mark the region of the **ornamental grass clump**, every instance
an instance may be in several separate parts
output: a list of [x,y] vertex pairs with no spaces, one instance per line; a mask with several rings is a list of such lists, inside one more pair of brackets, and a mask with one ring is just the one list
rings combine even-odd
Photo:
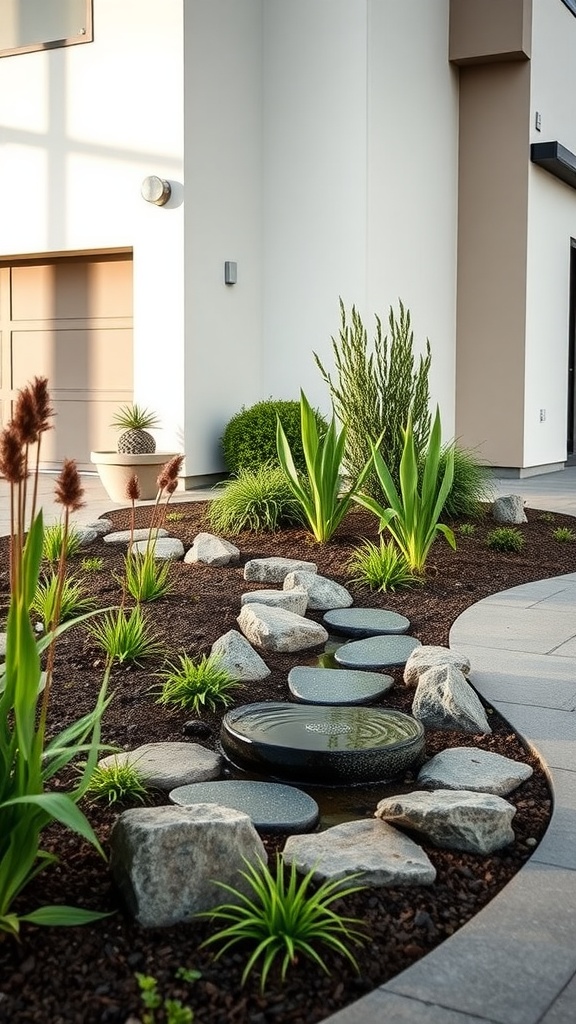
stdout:
[[76,530],[69,526],[65,532],[63,524],[58,522],[44,528],[43,537],[43,541],[42,558],[52,563],[60,561],[61,555],[64,548],[66,559],[75,556],[78,552],[81,546],[80,537]]
[[561,542],[571,542],[576,540],[576,534],[571,528],[567,527],[558,527],[552,532],[552,536],[556,541]]
[[97,765],[93,772],[87,791],[87,796],[95,801],[106,801],[108,805],[129,803],[136,801],[144,803],[148,794],[148,790],[141,774],[135,764],[129,761],[116,758],[111,763],[103,765]]
[[487,546],[493,550],[505,553],[517,553],[524,547],[524,538],[520,530],[515,527],[499,527],[490,532],[487,537]]
[[379,547],[369,541],[365,541],[360,547],[356,548],[347,565],[350,583],[376,591],[385,592],[413,586],[422,582],[421,578],[412,571],[405,556],[392,541],[385,542],[381,537]]
[[400,466],[400,486],[399,491],[377,448],[373,444],[373,458],[386,506],[367,495],[357,494],[354,500],[375,514],[380,520],[379,531],[387,529],[406,559],[411,570],[419,575],[423,573],[429,551],[438,533],[442,533],[452,548],[457,547],[453,531],[439,520],[453,477],[453,452],[448,452],[443,473],[440,473],[441,433],[440,415],[437,409],[426,453],[423,459],[423,469],[419,472],[417,453],[411,416],[403,433],[404,445]]
[[66,575],[62,584],[58,574],[53,572],[49,575],[38,581],[31,608],[41,619],[45,630],[48,631],[59,624],[82,615],[95,607],[95,602],[87,596],[86,592],[80,581],[74,575]]
[[[100,721],[109,701],[107,694],[108,675],[106,671],[93,709],[48,741],[47,724],[52,690],[56,631],[39,641],[35,639],[29,612],[38,584],[43,546],[43,513],[36,510],[39,462],[42,434],[48,429],[51,412],[46,378],[37,378],[18,394],[13,419],[0,435],[0,472],[10,485],[11,538],[10,543],[10,602],[6,630],[5,664],[0,682],[0,930],[17,937],[23,922],[39,925],[76,925],[107,916],[65,905],[13,910],[14,901],[21,896],[31,879],[58,859],[56,855],[42,848],[42,833],[54,821],[80,834],[105,856],[93,829],[77,805],[86,792],[100,751]],[[64,583],[69,515],[83,505],[81,482],[74,462],[66,459],[56,484],[56,499],[64,508],[62,548],[57,575],[61,587]],[[85,763],[76,785],[67,790],[49,788],[52,778],[82,753]],[[56,586],[54,621],[59,621],[61,593]],[[43,689],[40,653],[47,648],[47,660]],[[32,472],[32,495],[27,493]]]
[[177,665],[172,663],[158,676],[162,681],[162,688],[156,702],[165,705],[190,710],[199,713],[204,709],[215,711],[220,706],[228,707],[232,702],[232,694],[240,685],[221,664],[221,659],[214,655],[203,655],[198,662],[184,654],[179,656]]
[[349,885],[359,874],[349,875],[347,880],[326,881],[317,886],[313,885],[314,868],[299,881],[295,862],[287,869],[281,856],[277,852],[275,874],[260,860],[255,867],[245,859],[246,870],[240,872],[252,891],[249,895],[221,881],[214,880],[217,885],[232,894],[234,901],[197,915],[226,923],[224,927],[208,938],[202,945],[224,943],[216,959],[233,946],[248,939],[255,947],[246,964],[242,977],[243,985],[258,962],[262,961],[260,990],[264,991],[270,970],[277,959],[281,960],[281,980],[285,980],[288,969],[296,964],[300,955],[309,958],[327,974],[329,970],[316,947],[323,945],[342,955],[359,971],[357,961],[349,948],[350,944],[361,945],[366,935],[355,926],[364,924],[360,919],[344,916],[331,908],[336,901],[365,888],[361,885]]
[[220,495],[211,502],[208,511],[208,520],[213,530],[229,533],[238,533],[244,530],[256,532],[274,532],[285,526],[301,522],[302,516],[300,509],[282,469],[276,465],[265,464],[255,469],[240,471],[237,477],[226,482]]
[[123,607],[104,613],[98,623],[88,629],[96,646],[107,654],[108,663],[139,663],[144,659],[161,655],[164,649],[160,636],[152,631],[139,605],[129,610]]

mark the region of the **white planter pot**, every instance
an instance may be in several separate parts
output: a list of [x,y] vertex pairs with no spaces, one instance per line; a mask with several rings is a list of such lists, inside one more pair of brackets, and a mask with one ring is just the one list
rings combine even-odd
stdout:
[[160,452],[137,454],[122,454],[115,451],[93,451],[90,456],[91,462],[96,466],[102,483],[110,498],[124,504],[130,503],[126,491],[127,485],[132,476],[136,475],[138,479],[141,500],[155,499],[158,491],[157,478],[163,465],[178,453]]

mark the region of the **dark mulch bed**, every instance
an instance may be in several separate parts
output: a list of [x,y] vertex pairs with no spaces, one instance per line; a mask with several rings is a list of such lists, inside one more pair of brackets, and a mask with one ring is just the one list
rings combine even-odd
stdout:
[[[314,1024],[408,967],[477,913],[521,867],[544,832],[550,813],[550,794],[542,768],[496,713],[490,711],[493,734],[484,738],[450,732],[429,733],[427,754],[455,745],[474,745],[530,762],[536,771],[510,798],[518,810],[513,822],[516,843],[489,858],[426,848],[439,874],[433,887],[369,890],[341,901],[341,909],[366,921],[368,940],[361,954],[361,976],[339,957],[328,952],[329,977],[302,959],[281,986],[275,973],[263,997],[255,974],[242,989],[243,950],[215,961],[212,952],[198,948],[210,929],[206,922],[148,932],[134,925],[122,912],[105,863],[80,839],[55,827],[46,833],[45,845],[57,851],[61,864],[46,871],[23,893],[18,910],[60,901],[118,913],[98,924],[74,929],[40,929],[24,925],[21,942],[0,941],[0,1019],[14,1024],[121,1023],[141,1009],[134,971],[156,976],[163,996],[178,998],[194,1009],[196,1021],[206,1024],[288,1024]],[[552,539],[554,527],[574,524],[574,519],[529,510],[523,552],[511,555],[497,554],[486,548],[486,534],[494,525],[487,519],[478,523],[473,537],[460,537],[455,554],[441,539],[432,548],[425,586],[383,596],[353,589],[356,604],[394,609],[410,617],[413,633],[425,644],[447,644],[451,622],[469,605],[490,594],[518,584],[575,570],[576,545]],[[244,582],[242,567],[217,569],[179,564],[171,566],[173,593],[147,608],[172,657],[183,650],[192,655],[207,653],[215,638],[236,625],[240,594],[252,585]],[[159,708],[150,691],[162,662],[158,660],[145,666],[115,669],[111,683],[115,696],[103,722],[103,741],[128,748],[147,741],[180,740],[191,715]],[[360,537],[376,539],[375,522],[358,509],[351,513],[335,541],[318,547],[303,529],[290,529],[273,536],[246,534],[234,539],[245,559],[274,555],[306,557],[317,563],[319,572],[346,584],[345,563]],[[58,648],[50,727],[55,730],[92,708],[104,658],[79,626],[68,633]],[[287,673],[300,659],[293,656],[266,655],[272,674],[266,681],[239,689],[236,703],[288,699]],[[104,557],[103,571],[84,575],[84,582],[102,606],[117,603],[120,594],[112,573],[121,571],[123,557],[99,540],[83,553]],[[189,547],[198,531],[208,529],[204,503],[172,506],[181,517],[169,523],[170,531]],[[117,812],[86,803],[85,809],[105,846]],[[410,711],[411,696],[398,674],[385,703]],[[378,792],[353,798],[353,815],[372,815]],[[217,741],[221,717],[206,713],[202,718],[212,731],[204,743],[212,747]],[[192,985],[174,978],[180,966],[198,969],[202,977]],[[0,574],[0,615],[5,618],[8,573]],[[126,511],[110,514],[117,527],[128,526]],[[7,566],[7,541],[0,539],[1,565]],[[137,510],[138,524],[147,525],[148,507]],[[278,846],[278,839],[264,837],[270,852]]]

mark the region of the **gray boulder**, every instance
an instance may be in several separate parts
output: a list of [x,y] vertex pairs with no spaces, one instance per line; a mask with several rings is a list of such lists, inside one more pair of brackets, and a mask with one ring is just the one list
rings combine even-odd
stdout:
[[361,872],[362,876],[357,883],[373,887],[409,885],[424,885],[434,883],[436,871],[426,854],[420,846],[397,830],[378,820],[358,820],[343,823],[319,833],[288,837],[283,852],[284,859],[289,863],[294,862],[301,874],[314,870],[314,879],[319,882],[326,880],[345,880],[350,874]]
[[416,686],[421,675],[431,668],[448,664],[453,665],[457,668],[467,677],[470,671],[470,663],[468,658],[464,655],[447,647],[430,645],[423,645],[416,648],[410,655],[406,663],[403,676],[405,684],[409,686]]
[[245,564],[244,573],[244,579],[248,581],[270,583],[282,583],[289,572],[300,570],[316,572],[318,568],[313,562],[277,557],[263,558],[250,560]]
[[246,867],[243,857],[251,864],[268,860],[265,849],[247,814],[213,804],[197,804],[189,807],[173,806],[130,809],[121,814],[114,826],[110,838],[112,875],[130,912],[142,927],[157,928],[191,920],[199,912],[210,910],[223,902],[233,902],[233,896],[216,884],[215,879],[248,893],[248,888],[240,873]]
[[462,790],[489,793],[501,796],[506,796],[534,773],[531,765],[474,747],[455,747],[441,751],[424,764],[417,777],[417,786],[428,789],[439,789]]
[[307,610],[308,602],[308,594],[303,588],[289,590],[282,590],[274,589],[260,590],[244,593],[241,597],[241,605],[256,603],[263,604],[284,609],[303,616]]
[[159,742],[145,744],[131,751],[124,751],[106,756],[99,761],[99,766],[105,767],[115,763],[124,764],[129,763],[137,769],[143,780],[148,786],[168,791],[180,785],[217,779],[221,775],[222,763],[221,755],[198,744],[187,742]]
[[99,535],[96,530],[82,525],[74,525],[71,531],[77,539],[80,547],[85,547],[92,543],[97,539]]
[[325,611],[337,608],[346,608],[353,604],[353,598],[346,588],[334,581],[312,572],[300,570],[289,572],[282,583],[284,591],[303,590],[308,594],[308,609]]
[[493,520],[498,523],[503,524],[520,524],[528,522],[524,510],[524,506],[525,502],[521,495],[509,495],[497,498],[493,503],[491,513]]
[[486,854],[510,844],[516,838],[510,824],[516,812],[516,808],[501,797],[489,794],[461,791],[436,790],[432,792],[415,791],[411,793],[385,798],[378,803],[375,816],[396,826],[418,833],[438,847],[475,853]]
[[[115,545],[129,545],[131,538],[134,542],[141,541],[148,541],[150,534],[149,529],[139,528],[131,532],[130,530],[116,531],[105,535],[103,539],[106,544]],[[154,536],[161,538],[168,536],[168,531],[163,528],[158,528],[153,531]]]
[[151,546],[148,542],[143,540],[135,542],[132,547],[133,552],[139,554],[145,554],[148,549],[152,550],[156,560],[171,561],[176,561],[182,559],[184,555],[184,547],[181,541],[177,538],[165,537],[159,537]]
[[297,652],[323,644],[328,640],[328,634],[324,627],[311,620],[283,609],[271,607],[261,604],[246,604],[242,608],[237,620],[240,629],[244,635],[252,644],[270,651]]
[[412,714],[427,728],[450,729],[473,733],[488,734],[492,731],[488,722],[484,708],[479,698],[460,670],[450,663],[429,669],[421,675],[416,689],[412,705]]
[[103,518],[101,519],[92,520],[88,522],[80,524],[81,528],[87,529],[95,531],[98,536],[103,536],[112,531],[113,527],[112,521],[108,519]]
[[254,650],[249,642],[236,630],[230,630],[215,641],[211,649],[211,654],[217,656],[221,667],[227,671],[234,680],[245,682],[262,680],[270,675],[270,670],[258,653]]
[[214,566],[225,566],[229,564],[238,564],[240,557],[240,550],[231,543],[224,539],[209,533],[203,532],[196,535],[191,548],[187,551],[184,559],[185,563],[201,563]]

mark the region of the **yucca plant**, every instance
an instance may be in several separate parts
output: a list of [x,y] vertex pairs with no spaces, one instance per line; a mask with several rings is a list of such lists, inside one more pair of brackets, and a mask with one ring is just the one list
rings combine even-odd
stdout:
[[112,426],[122,430],[117,442],[117,452],[127,454],[143,454],[156,452],[156,442],[152,435],[148,433],[148,429],[157,427],[159,423],[157,415],[146,408],[137,404],[121,406],[112,421]]
[[195,663],[187,654],[179,655],[178,664],[170,664],[158,675],[162,682],[162,689],[157,699],[159,704],[192,710],[198,714],[204,707],[214,711],[220,706],[230,706],[232,692],[240,685],[220,663],[220,659],[214,655],[204,656]]
[[361,920],[336,913],[332,908],[333,902],[364,888],[360,885],[349,885],[359,874],[349,875],[345,884],[340,880],[323,882],[313,889],[314,868],[298,882],[295,862],[287,870],[280,855],[276,853],[276,873],[272,874],[266,864],[261,861],[255,866],[245,859],[246,870],[240,872],[252,891],[250,895],[215,879],[216,884],[233,895],[234,901],[197,915],[229,923],[204,942],[203,947],[217,942],[224,943],[216,958],[236,944],[249,940],[256,946],[243,970],[242,981],[243,985],[259,960],[263,960],[260,989],[264,991],[270,970],[277,958],[281,957],[281,977],[283,982],[289,967],[295,965],[300,953],[312,960],[326,973],[331,973],[315,946],[322,944],[342,955],[358,970],[357,961],[348,947],[350,943],[361,944],[366,935],[355,926],[363,924]]
[[450,528],[438,521],[453,480],[453,453],[447,452],[444,471],[440,476],[441,431],[440,414],[437,409],[424,461],[420,486],[419,481],[418,460],[410,415],[404,433],[404,446],[400,463],[400,490],[398,491],[390,473],[375,445],[373,449],[374,463],[387,506],[383,505],[368,495],[356,494],[355,501],[374,513],[380,519],[380,531],[387,529],[405,557],[412,571],[422,574],[430,548],[438,533],[442,533],[452,548],[456,547],[454,533]]
[[365,586],[372,590],[385,592],[411,586],[421,582],[421,578],[412,571],[405,556],[392,541],[385,543],[381,537],[379,547],[368,540],[354,551],[347,565],[347,570],[350,575],[350,582],[359,586]]
[[301,390],[301,425],[302,445],[306,466],[306,476],[303,482],[296,468],[288,441],[279,418],[277,422],[277,447],[279,461],[289,486],[315,539],[321,543],[330,539],[348,511],[355,494],[361,486],[370,467],[371,460],[365,465],[343,493],[341,489],[342,462],[346,440],[346,427],[338,433],[334,416],[331,421],[325,434],[319,436],[314,410]]
[[52,573],[47,577],[39,580],[36,589],[32,603],[32,609],[41,619],[46,632],[60,623],[75,618],[94,608],[95,602],[87,596],[83,586],[77,578],[71,575],[65,576],[62,583],[58,574]]

